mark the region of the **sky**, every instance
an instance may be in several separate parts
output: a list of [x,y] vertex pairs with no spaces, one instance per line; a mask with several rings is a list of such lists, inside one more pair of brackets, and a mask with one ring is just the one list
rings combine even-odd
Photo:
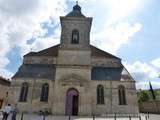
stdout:
[[[150,80],[154,88],[160,88],[160,54],[159,50],[160,46],[160,15],[159,0],[79,0],[78,3],[82,8],[82,13],[86,16],[93,17],[93,21],[91,31],[91,43],[101,49],[108,52],[121,58],[124,65],[128,70],[136,81],[136,85],[137,89],[148,89]],[[6,78],[11,78],[16,72],[22,63],[23,59],[23,55],[29,52],[34,51],[38,51],[50,47],[59,43],[60,41],[60,32],[61,28],[60,23],[59,16],[64,16],[71,11],[76,2],[75,0],[0,0],[0,68],[0,75]]]

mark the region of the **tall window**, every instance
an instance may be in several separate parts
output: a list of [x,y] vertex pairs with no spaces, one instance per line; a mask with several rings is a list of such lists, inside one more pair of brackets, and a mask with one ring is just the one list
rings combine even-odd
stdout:
[[97,104],[104,104],[104,89],[102,85],[98,85],[97,88]]
[[75,29],[75,30],[72,31],[72,39],[71,43],[74,44],[79,44],[79,31]]
[[47,102],[48,100],[49,87],[50,86],[46,83],[42,85],[41,96],[40,101]]
[[27,101],[28,87],[28,83],[26,82],[24,83],[22,83],[22,85],[19,99],[20,102],[26,102]]
[[121,85],[118,87],[119,101],[119,105],[126,105],[126,101],[125,88],[125,87]]

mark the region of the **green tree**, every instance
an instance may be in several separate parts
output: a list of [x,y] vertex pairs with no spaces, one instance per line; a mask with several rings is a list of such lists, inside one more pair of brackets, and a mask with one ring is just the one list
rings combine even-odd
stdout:
[[138,102],[142,102],[147,101],[151,98],[149,98],[149,93],[148,92],[150,91],[142,91],[138,92]]

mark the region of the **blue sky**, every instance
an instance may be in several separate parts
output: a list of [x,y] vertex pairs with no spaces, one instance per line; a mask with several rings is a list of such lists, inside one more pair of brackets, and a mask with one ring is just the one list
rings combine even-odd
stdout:
[[[79,3],[82,8],[82,12],[87,16],[93,17],[93,20],[91,34],[91,43],[98,47],[119,57],[122,58],[122,62],[137,82],[137,88],[145,89],[149,87],[148,83],[149,79],[152,83],[154,88],[160,88],[160,78],[157,77],[160,73],[160,54],[159,50],[160,46],[160,18],[159,7],[160,1],[156,0],[79,0]],[[75,0],[55,0],[57,1],[49,0],[20,0],[0,0],[0,53],[1,51],[0,60],[0,75],[4,77],[9,78],[16,72],[21,64],[23,59],[23,55],[31,51],[38,51],[54,45],[59,43],[60,33],[60,29],[59,16],[63,16],[70,12],[75,4]]]

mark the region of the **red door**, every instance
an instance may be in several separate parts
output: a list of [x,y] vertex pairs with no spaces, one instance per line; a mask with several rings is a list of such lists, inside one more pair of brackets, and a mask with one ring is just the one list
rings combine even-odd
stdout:
[[66,99],[66,115],[78,115],[78,97],[79,95],[77,90],[72,88],[73,89],[69,89],[67,92]]

